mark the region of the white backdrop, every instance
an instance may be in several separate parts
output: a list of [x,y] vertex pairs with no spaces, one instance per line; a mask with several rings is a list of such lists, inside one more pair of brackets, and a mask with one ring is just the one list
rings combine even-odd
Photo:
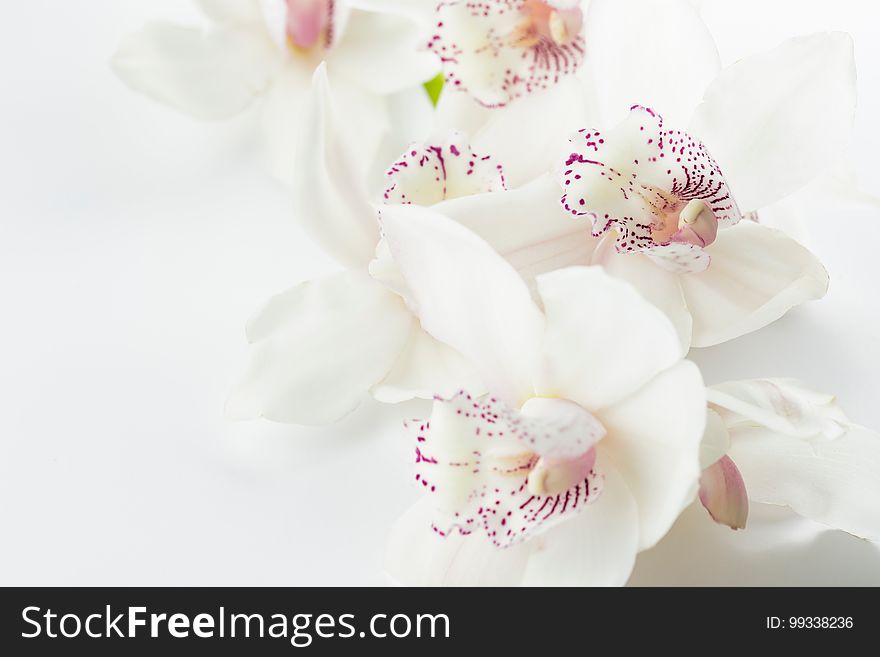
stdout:
[[[200,124],[133,94],[111,75],[107,62],[121,36],[151,18],[187,19],[197,15],[183,0],[27,0],[0,8],[0,227],[0,528],[0,584],[59,585],[297,585],[382,583],[381,560],[386,529],[417,493],[409,487],[409,450],[397,419],[419,413],[414,404],[390,414],[368,403],[339,425],[322,429],[224,421],[222,402],[245,361],[244,321],[263,299],[300,281],[332,270],[334,265],[307,241],[291,217],[285,192],[261,172],[251,140],[253,116],[230,123]],[[830,295],[758,333],[694,355],[709,383],[738,377],[794,376],[838,394],[853,420],[880,429],[877,374],[880,363],[879,211],[819,209],[810,219],[811,245],[831,271]],[[708,522],[699,508],[690,510],[662,545],[640,557],[633,583],[799,583],[880,584],[880,554],[874,546],[842,534],[831,533],[778,509],[754,509],[749,530],[737,534]],[[822,29],[843,29],[854,34],[859,68],[860,104],[853,153],[864,189],[880,195],[880,131],[880,8],[862,0],[809,2],[804,0],[706,1],[703,8],[726,63],[792,35]]]

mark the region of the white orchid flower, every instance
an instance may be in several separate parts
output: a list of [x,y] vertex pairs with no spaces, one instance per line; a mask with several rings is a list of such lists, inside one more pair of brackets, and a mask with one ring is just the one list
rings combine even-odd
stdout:
[[325,60],[339,98],[350,110],[352,130],[371,153],[377,147],[388,127],[396,95],[416,88],[438,72],[437,58],[424,50],[422,31],[427,29],[402,3],[372,2],[368,0],[196,0],[209,23],[205,29],[162,22],[151,24],[125,39],[113,59],[113,69],[131,88],[199,119],[212,120],[233,117],[261,99],[266,143],[273,170],[286,181],[297,175],[289,156],[297,148],[302,129],[302,110],[314,69]]
[[577,0],[450,0],[439,2],[436,7],[434,31],[427,46],[441,58],[446,85],[452,90],[467,92],[481,105],[491,108],[504,106],[516,98],[549,88],[565,77],[578,71],[585,58],[585,46],[583,25],[585,1]]
[[[550,114],[571,127],[587,108],[578,88],[562,84],[545,99],[536,97],[501,112],[469,137],[460,132],[423,126],[422,140],[384,159],[365,157],[359,141],[350,139],[344,128],[347,116],[337,104],[324,68],[319,66],[304,112],[311,129],[294,159],[299,173],[292,187],[297,217],[311,237],[348,271],[305,283],[275,297],[248,323],[247,334],[252,346],[249,368],[227,402],[227,413],[234,418],[263,417],[277,421],[312,424],[331,422],[351,411],[369,393],[382,402],[393,403],[416,397],[431,398],[436,394],[451,395],[463,387],[476,393],[484,389],[481,380],[464,357],[423,330],[387,245],[380,239],[376,209],[388,203],[416,203],[444,209],[465,196],[493,196],[511,184],[520,184],[551,165],[555,148],[547,148],[539,130],[532,161],[516,158],[505,137],[535,108],[549,109],[553,99],[569,98],[565,111]],[[549,221],[534,222],[526,205],[514,221],[476,223],[470,227],[499,250],[513,257],[526,272],[534,262],[546,261]],[[583,229],[557,208],[555,230],[560,240]],[[526,186],[541,185],[544,204],[555,207],[556,187],[550,175]],[[515,162],[511,168],[483,148],[490,148]],[[508,197],[513,207],[518,201],[518,194]]]
[[[769,51],[748,57],[718,72],[718,57],[710,36],[692,8],[681,6],[674,17],[665,3],[649,0],[594,0],[586,19],[589,62],[604,125],[616,128],[595,130],[585,123],[560,176],[568,212],[592,218],[593,234],[602,238],[592,260],[633,283],[666,312],[693,346],[710,346],[753,331],[777,319],[793,306],[824,295],[828,282],[825,270],[810,252],[783,233],[761,225],[759,218],[839,162],[850,134],[855,103],[855,73],[850,36],[839,33],[823,33],[792,39]],[[671,29],[683,38],[663,38],[664,47],[644,48],[654,34],[668,34]],[[685,38],[680,26],[688,27],[690,38]]]
[[705,391],[697,367],[683,359],[684,351],[672,323],[626,283],[607,275],[600,267],[572,267],[537,277],[542,312],[520,275],[489,244],[467,229],[429,208],[396,205],[382,210],[383,230],[427,331],[473,361],[492,394],[479,398],[466,392],[436,400],[430,420],[412,422],[417,483],[426,496],[396,524],[388,548],[387,569],[393,580],[405,584],[461,584],[618,585],[626,582],[638,551],[654,545],[696,495],[699,475],[699,449],[706,418]]
[[812,520],[875,542],[880,538],[880,435],[848,420],[833,396],[812,390],[797,381],[784,379],[759,379],[730,382],[710,387],[707,393],[710,411],[702,449],[701,501],[716,521],[737,528],[743,527],[748,513],[748,501],[786,506]]

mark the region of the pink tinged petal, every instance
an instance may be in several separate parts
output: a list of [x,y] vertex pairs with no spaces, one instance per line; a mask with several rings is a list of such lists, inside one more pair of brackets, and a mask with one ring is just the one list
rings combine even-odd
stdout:
[[383,200],[387,203],[400,203],[427,206],[446,200],[481,193],[500,191],[505,189],[503,166],[489,155],[475,153],[463,134],[455,133],[444,141],[436,144],[414,144],[391,166],[386,175],[389,183],[384,191]]
[[534,395],[533,374],[538,359],[544,324],[543,315],[533,301],[526,285],[514,269],[488,243],[466,228],[437,212],[414,205],[388,205],[381,208],[383,231],[392,255],[411,293],[411,305],[415,308],[425,330],[460,353],[473,363],[486,386],[514,406],[518,406]]
[[774,49],[745,58],[726,68],[706,90],[703,103],[698,107],[690,127],[700,136],[724,165],[726,174],[741,206],[746,210],[758,210],[794,192],[819,174],[830,169],[842,157],[850,137],[856,100],[856,85],[852,38],[844,33],[826,32],[790,39]]
[[740,473],[733,461],[726,455],[704,470],[700,478],[699,499],[704,507],[716,522],[726,525],[735,530],[745,528],[748,516],[749,502],[744,482]]
[[720,169],[703,144],[684,132],[666,128],[661,116],[649,108],[634,106],[627,119],[608,133],[583,128],[571,140],[573,148],[565,162],[560,176],[563,208],[573,216],[585,216],[591,218],[594,237],[616,231],[615,247],[620,252],[646,252],[669,270],[682,272],[701,271],[708,266],[709,259],[702,249],[715,239],[718,226],[732,226],[742,218]]
[[604,428],[588,413],[571,403],[535,409],[541,416],[533,417],[517,411],[493,397],[476,399],[463,391],[448,400],[436,399],[430,420],[413,422],[407,425],[415,439],[416,480],[434,500],[437,513],[432,527],[438,535],[482,533],[497,547],[507,547],[526,540],[573,515],[597,497],[601,488],[601,478],[592,469],[595,462],[595,444],[604,436]]
[[705,250],[712,258],[712,264],[706,271],[680,277],[681,287],[693,320],[693,347],[712,346],[754,331],[778,319],[794,306],[824,296],[828,286],[828,276],[823,266],[812,253],[782,232],[750,221],[719,231],[717,240]]
[[286,0],[286,18],[285,29],[288,38],[293,45],[304,50],[308,50],[320,42],[326,47],[332,42],[332,14],[333,0]]
[[438,5],[436,29],[427,46],[441,58],[448,88],[467,91],[482,104],[489,107],[501,106],[520,96],[550,87],[579,68],[584,58],[584,42],[581,28],[582,16],[579,8],[557,8],[541,0],[484,0],[472,1],[456,0]]

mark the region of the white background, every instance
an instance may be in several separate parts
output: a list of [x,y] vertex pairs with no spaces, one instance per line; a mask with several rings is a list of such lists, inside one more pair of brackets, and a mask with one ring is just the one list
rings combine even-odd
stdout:
[[[383,541],[390,524],[417,493],[409,487],[409,450],[397,420],[418,411],[413,406],[392,412],[369,402],[336,427],[320,429],[224,421],[223,400],[246,360],[243,322],[264,298],[297,282],[333,270],[333,265],[307,241],[292,219],[284,192],[256,164],[252,115],[230,123],[202,125],[130,92],[111,75],[107,62],[122,35],[151,18],[189,19],[196,13],[182,0],[32,0],[4,4],[0,14],[0,314],[0,584],[219,585],[380,584]],[[880,353],[878,292],[880,216],[877,209],[841,212],[831,208],[810,216],[811,245],[832,272],[830,295],[755,335],[694,355],[709,382],[741,377],[792,375],[838,394],[852,419],[880,429],[877,377]],[[754,509],[750,529],[737,534],[708,522],[700,509],[691,509],[662,546],[641,556],[634,583],[880,583],[880,555],[874,546],[794,518],[782,510]],[[725,62],[776,44],[786,36],[822,29],[843,29],[854,34],[859,68],[860,104],[853,155],[865,189],[879,194],[880,13],[875,2],[708,1],[705,10]]]

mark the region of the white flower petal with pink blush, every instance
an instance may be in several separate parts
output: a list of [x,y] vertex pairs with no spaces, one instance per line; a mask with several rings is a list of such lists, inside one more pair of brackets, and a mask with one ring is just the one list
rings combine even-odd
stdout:
[[[796,381],[784,379],[759,379],[730,382],[710,387],[707,393],[711,413],[721,421],[708,423],[704,444],[730,444],[728,453],[704,472],[705,496],[700,497],[716,520],[730,524],[729,519],[717,517],[717,508],[742,508],[741,498],[732,507],[721,498],[745,493],[750,501],[788,506],[797,513],[813,520],[873,541],[880,541],[880,518],[877,513],[880,502],[880,435],[849,421],[832,395],[814,391]],[[724,471],[724,486],[719,480],[720,470]]]
[[[536,280],[542,313],[518,272],[481,237],[435,210],[399,204],[382,209],[383,233],[426,331],[472,360],[491,393],[482,397],[463,391],[451,398],[437,397],[431,417],[409,423],[414,448],[415,480],[430,501],[417,507],[394,528],[386,564],[392,579],[404,584],[452,584],[619,585],[625,583],[638,551],[654,545],[696,495],[700,470],[700,444],[706,422],[705,391],[697,367],[683,360],[683,348],[670,321],[626,283],[607,275],[598,267],[571,267],[540,275]],[[414,551],[426,557],[418,568]]]
[[199,5],[208,21],[204,28],[155,23],[126,38],[112,60],[114,71],[130,88],[203,120],[222,119],[236,115],[258,100],[262,100],[266,151],[274,171],[287,182],[297,173],[290,160],[307,128],[303,123],[300,108],[308,91],[313,70],[325,60],[357,127],[361,143],[374,153],[387,131],[392,97],[434,77],[438,68],[436,57],[424,51],[422,31],[429,28],[414,15],[393,5],[370,7],[348,0],[199,0]]
[[549,88],[566,76],[576,72],[584,61],[583,13],[579,3],[550,0],[452,0],[439,3],[436,14],[436,28],[427,46],[441,59],[447,85],[454,90],[466,91],[485,107],[500,107],[521,96]]

